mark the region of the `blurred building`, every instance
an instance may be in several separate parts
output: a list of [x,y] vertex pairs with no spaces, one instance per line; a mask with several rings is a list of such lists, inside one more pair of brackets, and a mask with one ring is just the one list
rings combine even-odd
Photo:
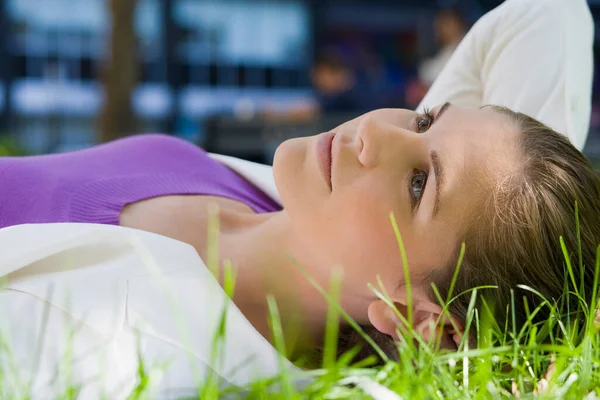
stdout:
[[[250,125],[265,130],[257,118],[264,109],[288,109],[298,104],[316,102],[309,71],[315,56],[322,47],[336,48],[365,85],[378,94],[371,106],[404,107],[403,95],[406,82],[417,73],[418,62],[436,50],[432,25],[436,10],[447,3],[461,3],[468,19],[472,22],[481,14],[499,4],[499,0],[139,0],[134,23],[139,42],[141,81],[131,99],[144,132],[169,132],[202,144],[208,135],[215,144],[215,134],[227,134],[221,123],[205,123],[218,115],[230,120],[224,123],[243,134]],[[54,152],[84,147],[97,143],[97,116],[103,102],[103,92],[98,80],[105,55],[110,22],[105,0],[0,0],[0,115],[0,134],[16,135],[19,143],[32,153]],[[292,129],[288,135],[319,133],[313,125],[302,132]],[[600,13],[600,0],[589,0],[593,13]],[[236,139],[216,149],[222,152],[236,153],[227,149]]]
[[[307,71],[311,47],[309,7],[300,1],[273,2],[257,1],[140,0],[135,20],[139,43],[142,80],[132,99],[135,111],[143,123],[143,131],[179,130],[182,135],[196,136],[201,134],[197,120],[214,113],[244,111],[248,112],[268,102],[283,107],[288,103],[311,95]],[[1,34],[5,64],[2,73],[0,104],[4,113],[2,128],[18,136],[23,145],[35,153],[58,151],[85,146],[96,142],[96,119],[103,98],[101,86],[97,81],[106,52],[106,39],[110,21],[104,0],[3,0],[0,5],[3,9]]]

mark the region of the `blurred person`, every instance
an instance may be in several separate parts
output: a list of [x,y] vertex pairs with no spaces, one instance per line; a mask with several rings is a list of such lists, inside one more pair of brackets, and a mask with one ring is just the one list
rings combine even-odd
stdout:
[[467,31],[468,25],[466,21],[458,9],[454,8],[441,9],[436,15],[434,20],[435,38],[440,50],[432,57],[424,60],[418,68],[418,79],[411,82],[407,88],[407,100],[410,105],[415,106],[419,103],[424,96],[431,85],[440,73],[458,46]]
[[424,60],[419,68],[419,77],[425,85],[430,86],[440,73],[452,55],[463,38],[467,31],[467,24],[463,16],[457,9],[450,8],[448,9],[443,9],[436,14],[435,21],[435,37],[440,49],[434,57]]
[[[577,265],[575,250],[581,242],[582,269],[574,268],[574,279],[591,295],[597,244],[600,240],[600,179],[577,148],[582,148],[589,127],[593,23],[585,0],[509,0],[482,18],[468,34],[426,96],[418,110],[379,109],[347,122],[327,133],[285,141],[277,149],[273,168],[204,152],[186,141],[163,135],[142,135],[75,152],[37,157],[0,159],[3,195],[0,199],[0,227],[31,223],[71,222],[105,224],[150,232],[190,245],[203,261],[210,259],[206,227],[210,208],[218,205],[220,261],[230,260],[236,268],[237,279],[233,302],[260,335],[270,340],[267,295],[276,300],[285,333],[309,348],[318,348],[323,338],[328,304],[297,267],[298,262],[321,287],[328,287],[334,265],[344,271],[339,300],[343,309],[396,359],[400,319],[366,284],[381,281],[397,311],[406,317],[412,314],[415,331],[445,349],[459,348],[471,296],[458,296],[445,311],[431,289],[434,283],[445,300],[454,285],[454,293],[463,293],[474,287],[495,287],[480,290],[489,304],[496,304],[496,321],[501,327],[511,318],[503,313],[512,299],[526,298],[528,302],[515,301],[512,317],[519,325],[531,318],[527,311],[536,309],[534,323],[549,317],[541,299],[556,299],[564,294],[564,253],[557,243],[561,235],[571,254],[573,265]],[[154,322],[135,326],[150,337],[141,356],[173,318],[168,307],[147,309],[141,301],[122,318],[138,320],[145,314]],[[411,281],[409,293],[397,240],[389,220],[392,211],[404,243]],[[344,75],[331,79],[327,71],[320,85],[333,93],[350,85]],[[455,287],[453,276],[462,242],[467,247]],[[40,266],[21,271],[20,279],[33,273],[40,280]],[[194,302],[193,288],[186,287],[185,303],[202,307]],[[577,201],[581,234],[575,233],[574,206]],[[185,287],[188,270],[178,281],[176,272],[168,276]],[[300,318],[302,329],[285,330]],[[201,333],[193,337],[195,342],[211,341]],[[124,273],[121,265],[105,274]],[[340,342],[351,347],[356,342],[346,338]],[[348,334],[348,326],[342,323],[341,331]],[[90,288],[99,284],[90,277]],[[228,355],[244,360],[244,354]],[[534,115],[548,125],[526,115]],[[149,294],[148,301],[159,301]]]
[[372,107],[368,106],[376,102],[376,95],[368,90],[368,84],[360,79],[356,71],[334,51],[328,50],[320,53],[310,68],[310,76],[316,99],[315,102],[297,104],[286,110],[277,110],[270,108],[264,112],[264,116],[269,119],[304,120],[313,119],[323,114],[347,114],[364,112]]
[[317,95],[319,107],[319,111],[325,113],[335,113],[362,110],[364,106],[364,99],[358,91],[358,86],[357,75],[349,65],[343,61],[341,57],[332,52],[327,52],[318,57],[311,69],[311,77],[312,83]]

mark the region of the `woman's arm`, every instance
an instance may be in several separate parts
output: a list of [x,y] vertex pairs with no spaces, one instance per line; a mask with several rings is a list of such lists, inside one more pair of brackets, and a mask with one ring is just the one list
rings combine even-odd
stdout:
[[593,70],[592,48],[594,24],[585,0],[508,0],[481,18],[467,34],[417,109],[448,101],[467,107],[477,107],[487,104],[502,105],[536,118],[558,131],[566,134],[577,148],[582,149],[587,136],[591,109],[591,90]]

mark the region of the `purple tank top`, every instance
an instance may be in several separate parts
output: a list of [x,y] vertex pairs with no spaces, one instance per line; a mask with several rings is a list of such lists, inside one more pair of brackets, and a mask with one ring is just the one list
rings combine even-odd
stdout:
[[0,157],[0,228],[25,223],[82,222],[118,225],[120,213],[125,205],[153,197],[168,195],[190,194],[219,196],[243,202],[258,213],[278,211],[282,208],[272,199],[252,184],[228,168],[209,157],[205,151],[186,141],[172,136],[156,134],[147,134],[125,138],[87,149],[67,153],[27,157]]

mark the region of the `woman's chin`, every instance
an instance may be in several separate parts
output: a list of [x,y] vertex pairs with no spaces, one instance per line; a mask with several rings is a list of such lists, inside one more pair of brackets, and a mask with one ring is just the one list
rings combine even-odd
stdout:
[[294,188],[303,180],[299,177],[303,174],[304,168],[304,162],[306,155],[308,138],[293,138],[282,142],[277,148],[274,154],[273,163],[273,172],[275,184],[282,200],[285,205],[286,197],[293,196]]

